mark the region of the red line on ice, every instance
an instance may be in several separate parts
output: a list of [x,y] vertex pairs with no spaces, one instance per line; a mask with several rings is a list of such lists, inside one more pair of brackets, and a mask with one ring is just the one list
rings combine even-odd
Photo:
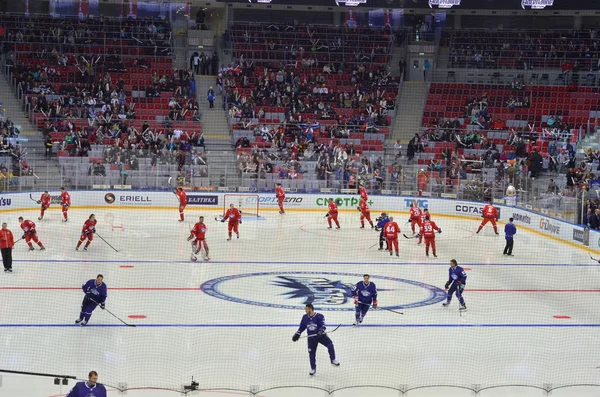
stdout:
[[[200,291],[199,287],[188,288],[174,287],[150,287],[142,288],[124,287],[120,288],[118,287],[116,288],[109,288],[110,290],[115,291],[180,291],[192,291],[196,290]],[[57,290],[61,291],[80,290],[82,289],[79,287],[0,287],[0,290]]]
[[471,292],[490,292],[495,293],[493,292],[502,293],[600,293],[600,290],[558,290],[542,289],[538,290],[534,289],[521,289],[523,290],[516,289],[512,290],[508,289],[468,289],[467,287],[466,291]]

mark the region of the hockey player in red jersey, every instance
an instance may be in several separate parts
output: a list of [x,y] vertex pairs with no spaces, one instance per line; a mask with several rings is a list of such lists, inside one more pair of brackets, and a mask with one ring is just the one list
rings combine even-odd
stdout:
[[498,210],[492,205],[492,200],[490,200],[488,204],[483,207],[482,214],[483,220],[478,229],[476,233],[479,233],[484,226],[489,222],[491,222],[495,233],[497,235],[499,234],[497,228],[497,222],[499,218]]
[[283,188],[281,184],[279,183],[275,183],[276,189],[276,198],[278,203],[279,209],[279,213],[281,214],[285,214],[285,211],[283,205],[285,198],[285,193]]
[[326,216],[327,218],[328,224],[328,228],[331,229],[332,227],[332,221],[335,222],[337,230],[338,229],[340,229],[340,225],[338,221],[338,207],[334,200],[331,198],[329,198],[328,203],[328,212]]
[[361,198],[366,202],[368,201],[368,194],[366,188],[361,184],[363,183],[359,183],[358,192]]
[[370,217],[370,210],[367,204],[367,201],[361,197],[359,201],[359,205],[358,209],[361,213],[360,220],[361,224],[360,228],[364,228],[364,222],[365,218],[370,224],[372,229],[373,227],[374,229],[374,225]]
[[50,207],[51,201],[51,197],[48,192],[49,191],[45,191],[37,202],[39,204],[41,204],[41,208],[40,217],[38,217],[38,220],[42,220],[44,216],[45,211]]
[[91,214],[84,224],[80,238],[79,242],[77,243],[76,250],[78,250],[81,245],[86,239],[88,240],[84,247],[84,251],[87,251],[88,247],[93,240],[94,234],[96,232],[95,227],[97,223],[96,219],[94,214]]
[[204,217],[200,215],[199,220],[190,231],[190,236],[188,237],[188,241],[194,240],[192,242],[193,253],[192,256],[192,261],[197,259],[194,254],[199,254],[203,247],[206,254],[204,258],[205,262],[210,260],[208,247],[205,236],[207,229],[207,227],[204,222]]
[[230,241],[232,237],[232,231],[236,233],[238,240],[239,236],[238,225],[242,223],[242,215],[240,211],[236,208],[232,202],[229,209],[225,213],[221,222],[225,222],[225,220],[228,220],[228,237],[227,241]]
[[441,229],[434,223],[436,222],[431,221],[429,215],[426,215],[422,223],[420,232],[420,236],[422,236],[425,238],[426,256],[429,257],[429,249],[431,245],[433,256],[437,257],[436,251],[435,238],[435,232],[442,233]]
[[71,204],[70,194],[66,191],[64,187],[61,187],[60,189],[61,195],[60,193],[63,218],[63,222],[67,222],[68,220],[68,211]]
[[[422,225],[425,220],[426,217],[431,217],[431,216],[427,208],[424,208],[421,213],[419,221],[421,222],[418,224]],[[419,232],[419,235],[417,244],[420,245],[422,242],[423,237],[422,233]],[[421,231],[421,227],[420,225],[420,229]]]
[[174,190],[175,195],[178,197],[179,203],[179,215],[180,217],[179,222],[183,222],[184,220],[184,210],[187,205],[187,197],[186,193],[183,189],[183,187],[179,187]]
[[419,229],[421,227],[420,222],[421,222],[420,218],[422,213],[421,209],[417,206],[411,202],[410,207],[410,216],[409,221],[411,224],[411,229],[413,234],[415,234],[415,225],[419,225]]
[[398,235],[400,232],[400,228],[396,222],[394,221],[393,217],[389,217],[389,222],[387,222],[384,227],[384,233],[387,241],[388,249],[390,253],[390,257],[393,253],[394,248],[397,256],[399,256]]
[[18,218],[20,226],[23,231],[24,235],[23,233],[22,239],[24,239],[28,245],[30,251],[35,250],[31,242],[33,240],[40,248],[40,250],[46,250],[42,243],[38,238],[37,235],[36,227],[34,222],[30,220],[26,220],[22,217]]

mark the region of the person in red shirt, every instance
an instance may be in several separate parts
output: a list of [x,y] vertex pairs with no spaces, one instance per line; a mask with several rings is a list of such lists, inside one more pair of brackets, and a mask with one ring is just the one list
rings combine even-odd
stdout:
[[281,214],[285,214],[285,211],[283,205],[285,198],[285,193],[283,188],[281,184],[280,183],[276,183],[276,196],[279,208],[279,213]]
[[485,225],[489,222],[491,222],[494,230],[495,234],[498,235],[497,225],[496,223],[499,218],[498,210],[492,205],[492,200],[490,200],[488,204],[484,206],[482,213],[483,220],[478,229],[476,233],[479,233]]
[[51,200],[51,196],[49,195],[48,191],[45,191],[37,202],[39,204],[41,204],[41,208],[40,217],[38,217],[38,220],[42,220],[44,216],[45,211],[50,207]]
[[228,237],[227,241],[231,241],[232,235],[232,231],[236,233],[238,240],[239,236],[238,225],[242,223],[242,215],[240,211],[236,208],[232,202],[229,208],[224,215],[221,222],[225,222],[225,220],[228,220]]
[[95,227],[97,222],[94,214],[91,214],[84,224],[80,238],[79,242],[77,243],[76,250],[78,250],[82,243],[87,239],[88,240],[84,248],[86,252],[88,247],[93,240],[94,233],[96,232]]
[[61,187],[60,190],[61,203],[63,216],[63,222],[67,222],[68,220],[68,211],[71,204],[70,194],[66,191],[64,187]]
[[374,228],[374,225],[370,217],[370,210],[365,199],[361,197],[359,201],[359,205],[358,209],[361,213],[360,220],[361,224],[360,228],[364,228],[364,220],[367,219],[367,220],[370,224],[372,229]]
[[421,236],[424,236],[425,240],[426,254],[427,258],[429,255],[429,249],[431,245],[433,256],[437,257],[436,251],[435,238],[435,231],[441,234],[441,229],[434,223],[436,222],[431,221],[429,215],[426,215],[424,220],[422,223],[420,233]]
[[421,217],[422,213],[421,209],[417,206],[411,202],[410,207],[410,214],[409,221],[411,224],[411,229],[413,234],[415,234],[415,225],[418,225],[420,229],[421,225],[420,223],[421,221]]
[[[422,225],[423,223],[426,219],[426,217],[431,217],[431,216],[427,208],[424,208],[420,216],[420,221],[419,225],[421,225],[419,229],[420,230],[422,229]],[[423,237],[422,233],[419,232],[419,235],[417,244],[420,245],[422,242]]]
[[37,243],[41,250],[46,250],[42,243],[37,236],[36,226],[34,222],[30,220],[26,220],[25,221],[23,217],[19,217],[20,226],[24,233],[22,239],[24,239],[28,245],[30,252],[34,250],[33,243],[32,245],[31,240],[36,243]]
[[6,223],[2,223],[2,229],[0,229],[0,252],[2,257],[4,268],[4,272],[8,273],[12,273],[12,252],[14,245],[14,237],[12,233],[8,228]]
[[328,228],[331,229],[332,227],[332,221],[335,222],[337,230],[338,229],[340,229],[340,225],[338,221],[338,207],[337,205],[332,198],[329,198],[328,203],[328,212],[326,216],[327,218],[328,224]]
[[368,201],[368,194],[366,188],[361,184],[363,183],[359,183],[358,192],[361,198],[366,202]]
[[389,222],[385,224],[384,228],[384,232],[387,242],[388,249],[391,257],[392,253],[394,248],[397,256],[399,256],[398,235],[400,232],[400,228],[396,222],[394,221],[393,217],[389,217]]
[[184,210],[187,205],[187,197],[186,193],[183,189],[183,187],[179,186],[181,187],[176,188],[174,192],[177,197],[178,197],[179,201],[179,213],[180,217],[179,222],[183,222],[184,220]]
[[197,260],[196,255],[201,252],[202,248],[204,248],[206,254],[204,259],[206,261],[210,260],[208,247],[205,236],[207,229],[207,227],[204,222],[204,217],[200,215],[199,220],[190,231],[190,236],[188,237],[188,241],[192,240],[192,247],[193,251],[196,250],[192,254],[192,260],[195,261]]

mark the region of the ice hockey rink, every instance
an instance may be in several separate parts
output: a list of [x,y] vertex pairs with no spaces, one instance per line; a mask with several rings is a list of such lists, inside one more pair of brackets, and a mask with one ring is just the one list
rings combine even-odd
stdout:
[[[600,267],[585,250],[520,229],[516,237],[514,257],[503,257],[504,238],[495,236],[490,226],[475,236],[478,221],[432,215],[444,232],[437,237],[438,258],[425,258],[424,246],[401,237],[399,258],[377,250],[378,232],[360,228],[356,212],[340,213],[341,230],[327,230],[322,211],[264,212],[261,218],[246,219],[240,227],[241,238],[226,242],[226,225],[213,220],[221,211],[186,210],[186,221],[179,224],[176,210],[95,209],[98,233],[117,249],[117,253],[97,237],[87,252],[73,249],[90,210],[72,209],[69,223],[61,223],[61,213],[55,208],[40,222],[34,210],[2,214],[18,239],[18,215],[34,219],[47,250],[30,252],[22,241],[14,249],[14,274],[0,274],[0,365],[1,369],[84,376],[91,370],[99,371],[101,383],[126,389],[129,396],[173,396],[193,379],[199,383],[201,396],[259,395],[267,397],[326,396],[386,396],[472,396],[474,390],[497,386],[536,386],[490,388],[477,393],[482,396],[545,396],[541,388],[552,388],[552,396],[595,396],[600,378],[600,321],[597,300],[600,295]],[[331,333],[341,367],[331,367],[325,347],[321,346],[317,354],[317,375],[310,378],[306,340],[291,342],[309,297],[325,316]],[[108,288],[107,309],[137,327],[127,327],[98,308],[87,327],[75,326],[82,298],[81,284],[101,273]],[[3,374],[0,397],[56,397],[66,394],[72,386],[53,386],[52,379]],[[363,273],[369,273],[379,289],[379,310],[369,312],[362,326],[353,328],[354,307],[347,295],[348,286],[361,280]],[[469,311],[460,314],[456,298],[449,308],[442,307],[449,260],[453,258],[467,270],[468,280],[464,295]],[[200,214],[206,217],[211,261],[190,262],[189,230]],[[404,233],[409,233],[406,214],[394,214]],[[113,389],[108,395],[124,395]]]

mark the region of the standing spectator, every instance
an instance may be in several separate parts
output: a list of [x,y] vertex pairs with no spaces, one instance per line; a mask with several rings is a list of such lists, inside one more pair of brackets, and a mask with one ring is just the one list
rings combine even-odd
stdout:
[[547,193],[556,194],[559,192],[559,188],[558,187],[553,179],[550,179],[550,181],[547,189]]
[[600,227],[600,209],[596,209],[594,215],[593,213],[590,217],[590,221],[589,226],[590,224],[590,229],[598,230]]
[[77,382],[73,388],[65,397],[82,397],[91,396],[102,397],[106,397],[107,394],[105,386],[103,384],[97,383],[98,375],[97,371],[91,371],[88,375],[88,381],[84,382]]
[[427,81],[428,71],[430,70],[431,66],[431,65],[428,59],[425,59],[424,63],[423,64],[423,75],[424,81]]
[[517,231],[516,227],[513,222],[513,217],[509,218],[509,222],[505,226],[505,234],[506,244],[504,250],[503,255],[513,256],[512,253],[514,241],[514,235],[515,235]]
[[192,62],[194,71],[194,74],[199,74],[200,70],[199,71],[200,65],[200,58],[198,53],[196,52],[194,52],[194,54],[192,58]]
[[212,86],[210,86],[208,91],[207,94],[207,99],[209,103],[209,107],[212,111],[214,109],[215,93]]
[[406,81],[406,74],[405,76],[406,68],[406,61],[402,58],[399,62],[399,71],[400,77],[402,81]]
[[0,231],[0,250],[3,262],[4,267],[4,271],[8,273],[12,273],[12,252],[14,245],[14,238],[12,232],[8,228],[6,223],[2,223],[2,228]]
[[52,158],[52,154],[53,142],[52,138],[49,133],[46,138],[45,147],[45,157],[46,159],[50,159]]

